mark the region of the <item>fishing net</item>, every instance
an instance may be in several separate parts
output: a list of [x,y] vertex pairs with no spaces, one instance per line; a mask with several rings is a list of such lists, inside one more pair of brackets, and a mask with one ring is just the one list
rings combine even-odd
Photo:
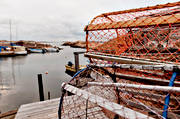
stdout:
[[62,84],[62,96],[60,101],[59,118],[66,119],[111,119],[119,119],[123,118],[142,119],[165,118],[176,119],[180,118],[180,81],[179,73],[180,65],[179,61],[180,41],[179,37],[180,25],[180,2],[171,3],[149,7],[102,14],[94,18],[89,25],[85,26],[86,36],[86,46],[87,51],[84,55],[89,58],[90,62],[86,69],[79,72],[77,74],[71,81]]

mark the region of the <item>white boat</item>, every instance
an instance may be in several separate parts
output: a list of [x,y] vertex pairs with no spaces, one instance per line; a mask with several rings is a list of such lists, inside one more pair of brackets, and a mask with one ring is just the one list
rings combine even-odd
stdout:
[[44,49],[48,52],[58,52],[60,51],[56,48],[46,48]]
[[[12,42],[10,42],[11,49],[13,50],[15,56],[16,55],[27,55],[27,51],[25,47],[23,46],[17,45]],[[10,41],[12,41],[12,37],[11,26],[11,20],[9,21],[10,29]],[[16,38],[17,38],[17,28],[16,30]],[[16,39],[16,40],[17,40],[17,39]]]
[[27,51],[25,47],[23,46],[19,46],[16,45],[12,46],[12,48],[14,52],[15,55],[27,55]]

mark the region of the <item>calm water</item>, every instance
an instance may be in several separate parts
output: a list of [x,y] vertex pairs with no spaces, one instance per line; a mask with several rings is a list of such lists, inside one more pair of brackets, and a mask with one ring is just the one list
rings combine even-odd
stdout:
[[[4,58],[0,58],[0,111],[3,112],[18,108],[20,105],[33,102],[39,101],[38,85],[37,74],[42,72],[43,76],[44,89],[45,95],[45,97],[46,101],[48,97],[47,94],[49,90],[51,94],[51,98],[55,98],[60,97],[61,93],[61,83],[65,81],[68,81],[72,78],[66,74],[65,71],[65,65],[69,61],[73,61],[74,63],[74,57],[73,52],[76,51],[84,51],[83,49],[64,47],[62,48],[65,48],[58,53],[35,54],[30,54],[26,56],[20,56]],[[80,55],[80,64],[85,64],[87,63],[87,59],[82,56],[84,55]],[[46,75],[45,72],[49,72]]]

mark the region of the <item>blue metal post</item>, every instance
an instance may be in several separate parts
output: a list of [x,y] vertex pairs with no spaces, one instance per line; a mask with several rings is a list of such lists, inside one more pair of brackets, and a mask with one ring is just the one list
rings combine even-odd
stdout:
[[[167,115],[168,111],[167,112],[170,98],[170,94],[168,94],[165,99],[165,103],[163,111],[163,117],[166,119],[167,119]],[[173,74],[170,80],[169,85],[171,88],[174,84],[174,81],[177,75],[177,72],[173,72]]]

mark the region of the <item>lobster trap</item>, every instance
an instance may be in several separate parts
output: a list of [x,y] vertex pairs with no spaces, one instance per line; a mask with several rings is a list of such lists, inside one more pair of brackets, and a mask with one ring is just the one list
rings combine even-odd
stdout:
[[156,6],[138,9],[135,9],[117,12],[105,13],[94,18],[89,25],[87,25],[85,29],[86,33],[87,51],[89,54],[93,53],[95,54],[116,56],[121,57],[139,59],[144,60],[148,60],[159,62],[174,63],[179,64],[180,57],[179,56],[180,43],[179,36],[180,32],[179,28],[180,18],[180,11],[179,2],[176,3]]
[[114,119],[128,118],[131,119],[152,119],[156,118],[163,119],[161,118],[180,119],[180,83],[179,79],[180,67],[180,38],[180,2],[171,3],[149,7],[115,12],[101,14],[93,19],[90,24],[85,27],[86,35],[86,47],[87,51],[84,55],[89,58],[90,62],[86,69],[79,71],[70,82],[62,84],[62,96],[60,101],[59,118],[68,119]]

